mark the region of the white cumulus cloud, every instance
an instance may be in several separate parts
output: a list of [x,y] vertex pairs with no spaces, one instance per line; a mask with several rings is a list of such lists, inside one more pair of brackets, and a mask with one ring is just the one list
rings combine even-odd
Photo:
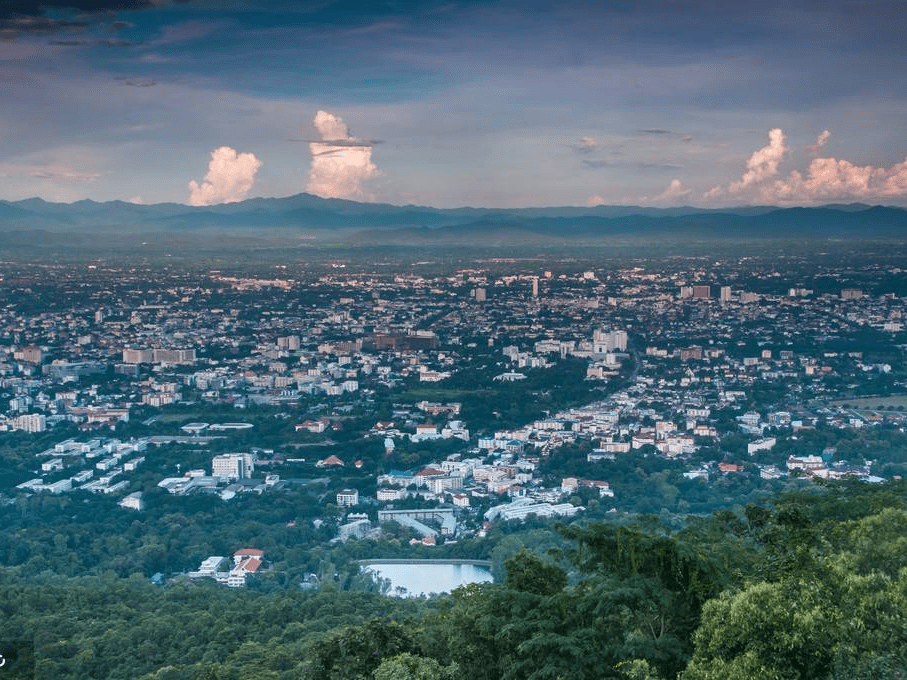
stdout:
[[831,136],[830,130],[825,130],[818,135],[815,144],[810,147],[811,152],[815,155],[821,152],[821,151],[827,143]]
[[752,154],[746,165],[747,169],[739,181],[731,183],[728,187],[729,193],[737,193],[750,186],[764,181],[777,175],[780,163],[787,150],[783,131],[779,127],[769,130],[769,143]]
[[306,191],[325,198],[342,198],[366,200],[372,198],[364,190],[363,183],[379,174],[377,168],[371,159],[373,143],[350,136],[346,123],[341,118],[325,111],[318,111],[313,122],[322,140],[310,142],[309,146],[312,157],[309,179]]
[[764,193],[770,199],[787,202],[811,202],[833,200],[873,200],[907,197],[907,159],[889,168],[870,166],[860,166],[843,159],[822,157],[813,159],[805,176],[797,171],[792,171],[786,179],[777,181],[765,188]]
[[779,163],[789,149],[785,146],[783,133],[779,128],[769,131],[769,144],[755,152],[747,162],[747,170],[740,180],[729,184],[726,189],[720,185],[705,194],[705,198],[717,198],[724,194],[741,194],[755,200],[783,203],[804,204],[834,201],[902,199],[907,197],[907,159],[890,167],[859,165],[847,160],[833,157],[818,156],[831,138],[831,132],[825,129],[817,136],[815,143],[805,148],[814,156],[805,171],[793,169],[785,176],[779,176]]
[[202,206],[241,201],[247,196],[252,187],[257,172],[262,163],[253,153],[239,153],[229,146],[223,146],[212,151],[207,173],[200,184],[194,180],[189,182],[190,195],[189,204],[195,206]]
[[667,189],[659,195],[655,197],[655,201],[663,202],[666,201],[673,201],[687,197],[691,193],[689,189],[684,189],[680,180],[675,178],[670,183]]
[[602,196],[598,194],[593,194],[586,200],[586,205],[590,207],[594,207],[601,206],[606,204],[606,200]]

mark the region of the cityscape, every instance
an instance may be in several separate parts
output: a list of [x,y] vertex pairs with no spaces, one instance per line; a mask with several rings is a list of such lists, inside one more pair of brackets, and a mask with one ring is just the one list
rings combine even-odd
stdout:
[[897,680],[907,677],[907,302],[907,11],[897,0],[724,2],[460,0],[18,0],[0,7],[0,680]]
[[[4,443],[1,501],[11,528],[0,546],[6,567],[33,575],[49,569],[74,578],[100,570],[121,579],[136,575],[163,592],[193,584],[280,597],[374,593],[415,599],[462,584],[505,579],[519,545],[563,545],[555,527],[629,526],[646,516],[675,532],[695,518],[718,517],[732,536],[742,508],[747,522],[774,497],[855,483],[871,495],[899,488],[907,469],[905,330],[905,274],[898,245],[883,255],[872,242],[803,255],[796,246],[741,255],[632,258],[583,254],[513,257],[440,246],[429,259],[376,264],[366,252],[236,269],[171,262],[128,264],[99,261],[3,264],[0,324],[0,436]],[[427,584],[399,581],[408,564],[439,571]]]

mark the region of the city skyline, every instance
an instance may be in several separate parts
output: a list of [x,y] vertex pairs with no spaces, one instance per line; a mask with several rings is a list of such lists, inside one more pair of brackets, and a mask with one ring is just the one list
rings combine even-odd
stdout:
[[321,196],[403,204],[499,207],[612,204],[722,206],[753,204],[808,205],[855,201],[907,205],[907,85],[899,76],[907,62],[901,43],[906,18],[898,3],[771,3],[758,5],[639,2],[590,9],[577,2],[393,3],[300,2],[124,0],[54,0],[17,3],[16,10],[0,9],[0,78],[7,94],[0,118],[0,201],[37,197],[64,203],[83,199],[202,205],[307,192]]

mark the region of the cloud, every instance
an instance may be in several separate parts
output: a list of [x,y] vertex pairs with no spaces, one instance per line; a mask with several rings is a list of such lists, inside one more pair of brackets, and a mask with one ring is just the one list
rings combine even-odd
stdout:
[[653,162],[624,160],[622,159],[612,160],[597,158],[589,158],[587,159],[582,159],[581,163],[587,167],[595,169],[613,167],[629,167],[647,170],[679,170],[684,167],[680,164],[668,162]]
[[680,202],[691,194],[691,190],[683,188],[681,180],[675,178],[670,183],[666,189],[661,193],[653,197],[645,196],[641,196],[633,201],[643,205],[650,204],[676,204]]
[[739,181],[731,183],[727,189],[729,193],[738,193],[752,185],[757,184],[777,175],[780,162],[788,150],[785,144],[785,138],[783,132],[779,127],[769,130],[769,143],[751,155],[746,164],[747,170]]
[[[43,35],[86,28],[89,24],[90,15],[102,16],[108,13],[127,10],[140,10],[156,6],[160,3],[151,0],[22,0],[12,3],[2,3],[9,6],[0,7],[0,39],[14,39],[24,35]],[[67,12],[70,16],[60,17],[60,11]]]
[[374,142],[353,137],[349,133],[347,125],[341,118],[325,111],[319,110],[312,121],[321,138],[321,141],[310,141],[309,146],[312,157],[309,179],[306,190],[313,194],[328,198],[343,198],[367,200],[371,197],[363,190],[363,183],[377,175],[378,171],[371,159],[372,149]]
[[[907,198],[907,159],[890,167],[881,167],[870,165],[858,165],[847,160],[833,157],[814,157],[805,172],[792,169],[786,177],[778,177],[778,167],[781,159],[788,150],[785,146],[783,132],[778,128],[769,132],[770,143],[753,154],[747,164],[747,171],[739,181],[731,183],[725,191],[719,184],[704,195],[708,199],[720,197],[724,193],[745,195],[755,200],[783,203],[804,204],[830,201],[900,199]],[[820,153],[831,137],[831,133],[825,129],[808,148],[812,155]]]
[[659,195],[654,198],[655,202],[662,202],[685,198],[691,193],[689,189],[684,189],[680,180],[675,178],[670,183],[667,189]]
[[792,171],[786,179],[778,181],[764,188],[764,194],[768,199],[785,202],[811,202],[833,200],[873,200],[907,197],[907,159],[888,168],[871,166],[860,166],[843,159],[819,157],[812,160],[805,176],[797,171]]
[[818,155],[824,147],[830,138],[831,134],[829,130],[825,130],[818,135],[815,142],[809,149],[812,155]]
[[601,142],[596,138],[589,136],[584,136],[575,143],[570,145],[571,148],[578,153],[585,154],[592,153],[601,147]]
[[97,42],[98,46],[109,47],[130,47],[142,45],[144,43],[132,41],[119,39],[102,39]]
[[47,179],[56,181],[77,182],[89,182],[94,181],[101,177],[103,173],[75,170],[61,166],[46,166],[33,169],[29,174],[32,178]]
[[212,151],[207,173],[200,185],[194,180],[189,182],[190,195],[189,204],[195,206],[201,206],[235,202],[243,200],[251,189],[261,162],[253,153],[239,153],[230,147],[224,146]]
[[611,167],[615,165],[615,163],[604,159],[584,159],[580,162],[584,165],[591,168],[596,168]]
[[595,194],[588,198],[586,202],[587,206],[592,207],[600,206],[606,204],[606,201],[601,195]]
[[157,81],[152,79],[133,79],[123,79],[122,82],[124,85],[132,87],[144,88],[153,87],[157,85]]

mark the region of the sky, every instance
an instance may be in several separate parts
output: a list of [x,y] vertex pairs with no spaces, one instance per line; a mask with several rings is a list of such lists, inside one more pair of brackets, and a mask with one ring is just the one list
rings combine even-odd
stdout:
[[620,204],[663,206],[812,205],[853,201],[907,206],[907,7],[902,0],[766,0],[755,3],[726,0],[501,1],[419,0],[377,2],[258,0],[3,0],[0,4],[0,199],[92,200],[203,205],[307,192],[326,197],[443,207],[506,207]]

